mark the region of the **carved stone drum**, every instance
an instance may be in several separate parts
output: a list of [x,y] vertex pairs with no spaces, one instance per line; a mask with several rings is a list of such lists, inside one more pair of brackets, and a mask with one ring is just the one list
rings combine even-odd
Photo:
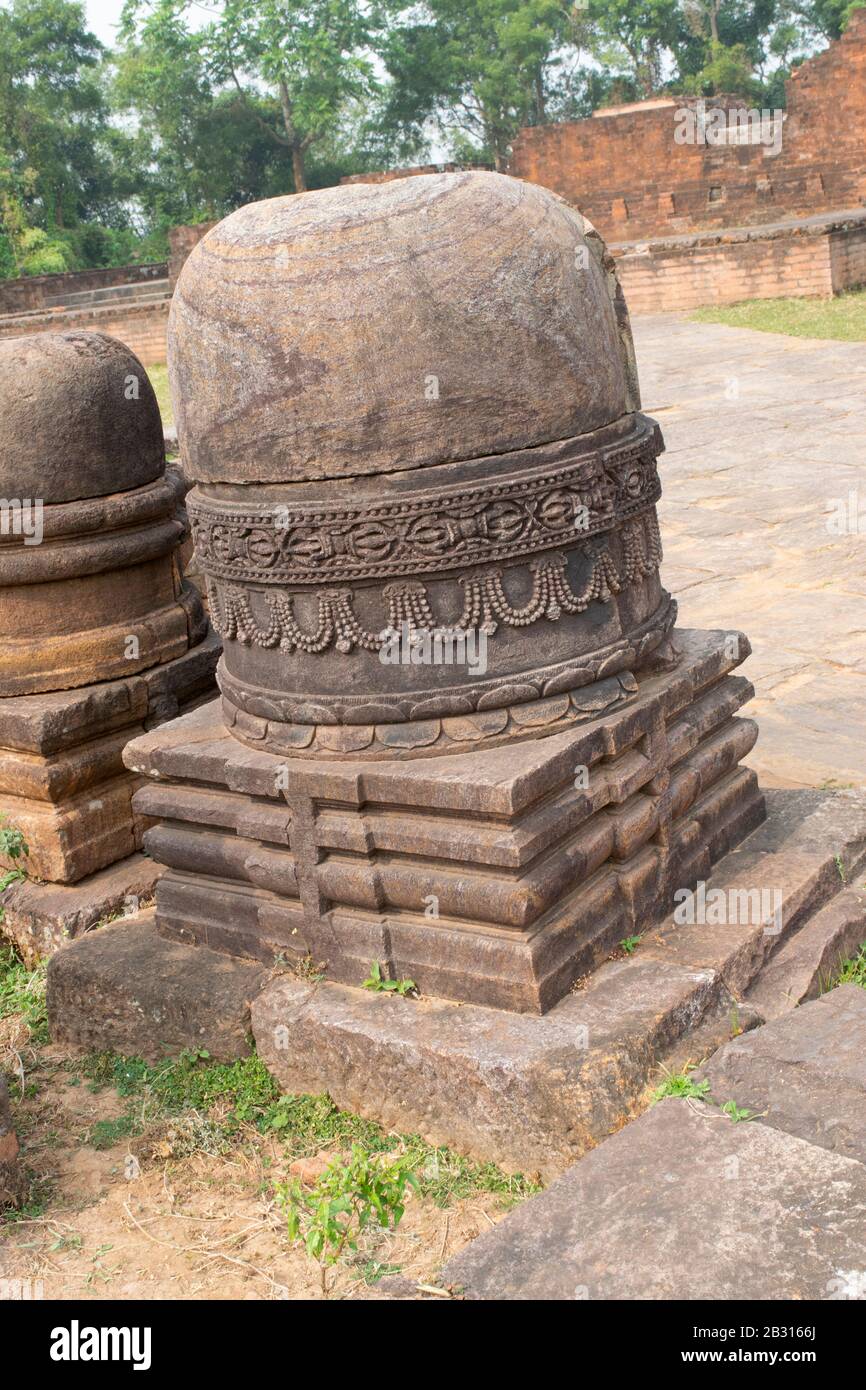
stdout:
[[219,224],[195,247],[180,276],[169,324],[170,375],[185,473],[197,483],[187,502],[224,652],[219,674],[226,722],[238,739],[271,752],[308,757],[380,757],[434,755],[550,733],[599,712],[598,682],[628,672],[607,703],[627,700],[631,680],[667,636],[675,608],[658,581],[658,427],[641,414],[628,319],[608,254],[582,215],[542,188],[495,174],[473,172],[343,187],[246,206]]

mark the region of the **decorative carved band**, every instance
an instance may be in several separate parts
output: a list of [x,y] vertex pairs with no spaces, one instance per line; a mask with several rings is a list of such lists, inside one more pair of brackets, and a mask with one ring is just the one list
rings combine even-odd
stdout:
[[269,610],[266,625],[254,616],[248,589],[208,576],[211,621],[223,639],[263,648],[317,654],[333,646],[345,654],[357,647],[376,652],[405,622],[410,628],[445,633],[480,629],[492,636],[500,624],[521,628],[544,618],[554,622],[564,614],[582,613],[594,601],[605,603],[626,585],[655,572],[663,558],[656,515],[653,510],[626,523],[620,530],[623,559],[618,568],[604,540],[589,541],[590,568],[583,589],[575,594],[567,578],[565,554],[543,555],[531,561],[533,588],[529,601],[517,609],[506,596],[501,569],[461,576],[458,580],[464,590],[464,610],[455,624],[442,625],[433,614],[425,584],[408,578],[387,585],[382,593],[389,606],[381,630],[372,633],[361,625],[354,612],[351,589],[320,589],[316,630],[305,631],[295,619],[292,594],[266,590],[262,596]]
[[208,574],[223,579],[265,584],[305,583],[347,580],[443,570],[510,558],[564,545],[611,529],[656,503],[661,491],[655,463],[661,440],[647,423],[627,441],[574,460],[515,472],[509,478],[450,489],[423,487],[398,501],[336,509],[313,506],[261,506],[236,509],[192,491],[187,500],[198,555]]

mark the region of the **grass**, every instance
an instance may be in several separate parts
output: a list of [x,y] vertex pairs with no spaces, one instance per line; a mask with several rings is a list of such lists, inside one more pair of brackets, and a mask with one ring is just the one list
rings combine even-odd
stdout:
[[173,410],[168,384],[167,371],[167,364],[157,364],[148,368],[148,376],[156,394],[162,417],[164,427],[174,425]]
[[48,1043],[48,1030],[45,994],[45,965],[40,965],[34,970],[27,970],[11,946],[0,946],[0,1020],[16,1016],[22,1017],[28,1028],[31,1044],[37,1046]]
[[539,1182],[521,1175],[507,1175],[495,1165],[473,1162],[444,1147],[434,1147],[415,1135],[393,1135],[374,1123],[339,1109],[328,1095],[281,1095],[274,1079],[256,1055],[228,1064],[213,1062],[205,1051],[187,1052],[151,1067],[141,1059],[102,1052],[67,1063],[74,1084],[84,1079],[94,1092],[109,1086],[130,1103],[124,1115],[94,1126],[89,1139],[91,1147],[104,1148],[124,1137],[153,1135],[171,1123],[175,1156],[186,1126],[191,1147],[222,1153],[252,1131],[280,1139],[291,1159],[360,1145],[368,1153],[399,1154],[418,1176],[418,1192],[444,1207],[451,1201],[485,1192],[498,1194],[506,1205],[538,1191]]
[[866,989],[866,942],[860,947],[856,956],[849,959],[843,963],[834,984],[856,984]]
[[725,324],[729,326],[798,337],[855,341],[866,341],[866,288],[825,300],[799,298],[754,300],[723,307],[697,309],[690,317],[696,322]]

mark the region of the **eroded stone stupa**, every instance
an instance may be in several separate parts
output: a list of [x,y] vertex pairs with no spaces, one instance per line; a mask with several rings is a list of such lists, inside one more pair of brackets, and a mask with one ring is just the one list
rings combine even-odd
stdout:
[[176,290],[170,322],[170,375],[196,545],[224,646],[218,677],[223,699],[132,743],[126,763],[155,781],[136,795],[138,812],[159,822],[146,833],[147,850],[170,869],[157,888],[159,932],[241,956],[310,955],[332,980],[359,985],[373,960],[429,995],[544,1012],[634,930],[642,930],[764,816],[754,774],[738,766],[757,731],[736,714],[752,687],[731,672],[749,652],[745,639],[674,631],[675,606],[659,581],[659,426],[642,414],[627,313],[608,252],[582,216],[546,190],[495,174],[467,173],[344,187],[247,206],[212,229],[188,259]]
[[[137,780],[123,767],[122,749],[130,737],[183,710],[209,689],[218,651],[197,593],[182,577],[178,556],[187,525],[179,514],[180,480],[166,471],[161,420],[156,399],[143,367],[125,345],[99,333],[63,332],[4,340],[0,345],[0,489],[3,511],[0,559],[0,807],[4,821],[22,832],[28,848],[26,871],[47,884],[75,884],[133,854],[141,836],[130,803]],[[18,941],[26,952],[56,943],[38,940],[38,887],[30,883],[27,903],[34,912],[34,939]],[[29,910],[4,898],[8,924]]]

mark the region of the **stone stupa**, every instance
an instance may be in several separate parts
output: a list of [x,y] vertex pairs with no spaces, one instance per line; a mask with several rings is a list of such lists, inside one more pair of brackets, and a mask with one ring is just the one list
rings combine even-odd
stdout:
[[546,190],[496,174],[466,173],[343,187],[250,205],[214,227],[190,255],[177,285],[169,327],[170,376],[196,546],[224,647],[218,677],[223,699],[131,743],[127,766],[155,780],[136,795],[138,813],[155,821],[144,844],[168,870],[157,887],[157,927],[162,936],[260,960],[309,956],[330,980],[359,986],[374,960],[392,978],[412,978],[424,995],[543,1014],[626,938],[668,912],[675,889],[692,883],[764,817],[754,773],[738,766],[757,736],[753,722],[735,717],[752,688],[730,672],[749,654],[745,640],[675,631],[675,605],[659,582],[659,426],[642,414],[628,316],[608,252],[582,216]]
[[30,958],[150,889],[159,870],[137,853],[143,827],[130,805],[138,779],[124,768],[121,751],[129,738],[189,708],[211,689],[219,645],[207,622],[198,593],[182,576],[179,552],[187,530],[179,479],[166,471],[162,426],[154,391],[140,362],[124,344],[97,332],[57,332],[0,341],[0,491],[3,511],[0,550],[0,809],[6,827],[21,832],[29,853],[4,865],[25,868],[32,881],[11,885],[3,895],[4,928]]

